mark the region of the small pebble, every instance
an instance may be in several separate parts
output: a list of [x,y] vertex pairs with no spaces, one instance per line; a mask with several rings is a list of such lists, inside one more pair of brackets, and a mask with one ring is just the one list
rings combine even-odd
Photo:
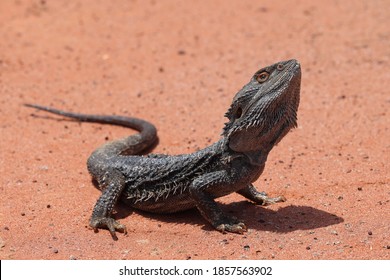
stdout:
[[5,246],[6,244],[4,240],[0,237],[0,248],[6,247]]

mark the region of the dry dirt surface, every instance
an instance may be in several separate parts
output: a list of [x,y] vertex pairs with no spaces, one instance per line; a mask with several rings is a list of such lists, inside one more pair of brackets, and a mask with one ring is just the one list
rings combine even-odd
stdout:
[[[0,259],[389,259],[390,253],[390,118],[389,114],[390,98],[390,1],[170,1],[99,1],[1,0],[0,5],[0,174]],[[100,192],[94,188],[86,168],[86,160],[92,151],[107,141],[129,135],[135,131],[119,127],[69,121],[22,106],[26,102],[52,106],[75,112],[137,116],[149,120],[158,127],[160,142],[153,152],[175,154],[192,152],[218,140],[225,120],[224,115],[234,95],[260,66],[295,57],[301,62],[303,72],[299,124],[270,154],[265,171],[254,186],[272,196],[281,194],[288,198],[287,202],[267,207],[254,206],[236,193],[219,199],[224,210],[246,221],[249,231],[243,235],[218,233],[194,210],[172,215],[147,214],[118,206],[115,217],[129,229],[128,235],[118,234],[119,240],[115,242],[105,229],[96,233],[88,227],[88,220]]]

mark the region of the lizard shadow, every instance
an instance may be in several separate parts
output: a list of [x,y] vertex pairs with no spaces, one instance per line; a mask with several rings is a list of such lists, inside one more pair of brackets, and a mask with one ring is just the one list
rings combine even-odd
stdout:
[[[242,201],[220,205],[224,213],[235,216],[239,219],[244,221],[248,228],[260,231],[268,231],[282,233],[292,232],[298,230],[307,230],[325,227],[336,224],[342,223],[344,219],[334,214],[309,206],[299,206],[291,205],[274,210],[269,208],[258,206],[246,201]],[[117,212],[114,217],[118,219],[127,217],[133,211],[149,219],[158,220],[164,223],[189,224],[201,226],[203,230],[210,231],[215,230],[201,215],[197,209],[192,209],[172,214],[158,214],[150,213],[134,209],[129,210],[128,206],[120,202],[116,208]]]
[[246,201],[240,201],[242,202],[230,203],[228,206],[232,214],[244,219],[248,228],[265,231],[284,233],[292,232],[298,230],[307,230],[326,227],[337,224],[342,223],[344,219],[334,214],[310,206],[300,205],[290,205],[274,210],[270,208],[258,206]]

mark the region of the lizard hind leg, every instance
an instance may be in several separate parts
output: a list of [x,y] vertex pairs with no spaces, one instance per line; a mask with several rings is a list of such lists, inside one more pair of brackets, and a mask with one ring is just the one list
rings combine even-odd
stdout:
[[96,231],[100,228],[108,229],[114,240],[117,240],[116,231],[123,232],[125,235],[127,232],[126,227],[111,217],[112,212],[125,186],[125,182],[123,174],[122,174],[116,170],[110,170],[106,171],[102,178],[105,187],[101,195],[97,201],[94,207],[92,215],[89,223],[92,228]]

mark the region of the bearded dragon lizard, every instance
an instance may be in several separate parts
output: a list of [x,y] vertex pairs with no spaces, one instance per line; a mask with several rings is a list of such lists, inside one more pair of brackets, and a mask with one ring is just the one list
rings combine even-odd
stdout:
[[265,193],[257,191],[252,183],[256,181],[263,172],[269,151],[297,124],[297,113],[300,96],[301,70],[299,62],[293,59],[276,63],[258,70],[249,81],[234,97],[230,107],[225,115],[228,119],[219,141],[206,148],[190,154],[174,155],[163,155],[159,154],[139,155],[143,151],[154,145],[157,139],[156,128],[151,123],[137,118],[117,116],[90,115],[67,112],[53,108],[30,104],[24,105],[84,122],[94,122],[118,125],[132,128],[140,132],[125,138],[107,143],[93,152],[87,162],[88,171],[96,181],[102,192],[94,207],[90,222],[90,226],[97,231],[98,228],[107,228],[115,240],[117,231],[126,233],[126,227],[112,217],[113,208],[120,200],[136,209],[157,213],[172,213],[196,207],[204,218],[216,229],[222,232],[242,233],[248,230],[244,222],[223,212],[215,201],[216,198],[236,192],[258,205],[267,205],[287,200],[282,196],[270,198]]

